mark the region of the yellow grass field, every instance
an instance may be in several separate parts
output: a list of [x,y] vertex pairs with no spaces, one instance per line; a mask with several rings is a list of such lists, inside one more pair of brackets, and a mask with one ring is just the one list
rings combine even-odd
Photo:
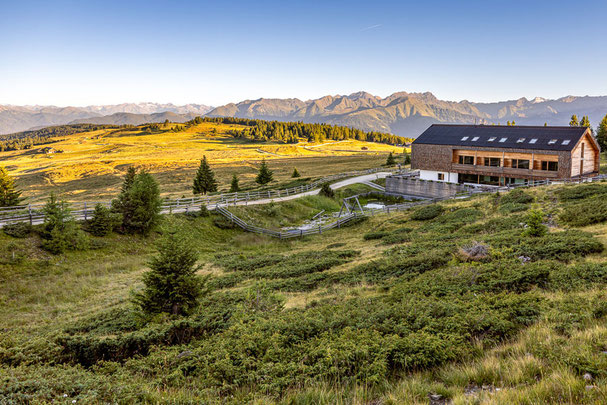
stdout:
[[[52,144],[35,146],[31,149],[0,153],[0,164],[8,169],[16,178],[28,202],[42,201],[52,190],[68,201],[89,200],[106,200],[115,196],[127,167],[131,165],[147,170],[156,176],[160,184],[162,195],[166,197],[191,196],[192,179],[202,156],[206,156],[215,172],[220,185],[220,191],[228,189],[232,174],[237,173],[242,188],[255,187],[254,181],[261,159],[265,157],[274,173],[274,187],[289,181],[293,168],[297,167],[303,178],[320,176],[352,170],[360,170],[378,166],[384,163],[389,152],[402,153],[402,147],[351,140],[345,141],[330,141],[320,144],[301,142],[297,144],[286,144],[271,142],[252,142],[235,138],[228,134],[229,130],[242,129],[242,126],[213,123],[201,123],[181,132],[169,131],[176,124],[161,125],[161,131],[151,134],[143,131],[141,127],[126,129],[106,129],[69,135]],[[44,153],[46,147],[51,147],[60,153]]]

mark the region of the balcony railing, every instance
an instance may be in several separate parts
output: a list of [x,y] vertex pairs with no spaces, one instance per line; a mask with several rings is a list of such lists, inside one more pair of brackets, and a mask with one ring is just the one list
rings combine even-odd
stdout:
[[456,170],[468,171],[480,174],[497,174],[505,176],[510,176],[514,177],[519,176],[532,176],[546,178],[558,178],[558,171],[550,171],[534,169],[523,169],[499,166],[472,165],[453,163],[452,166],[452,170]]

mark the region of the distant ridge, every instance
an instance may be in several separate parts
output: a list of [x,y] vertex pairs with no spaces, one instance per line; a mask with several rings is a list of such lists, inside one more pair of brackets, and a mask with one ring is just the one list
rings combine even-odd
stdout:
[[[14,133],[32,129],[78,122],[87,123],[121,124],[119,122],[114,122],[113,119],[122,120],[126,123],[140,124],[146,122],[158,122],[154,119],[165,120],[154,116],[148,116],[163,113],[173,113],[175,121],[184,121],[194,116],[201,116],[213,108],[200,104],[190,104],[179,106],[172,104],[144,103],[123,103],[125,104],[78,107],[28,106],[0,105],[0,134]],[[120,113],[125,113],[133,115],[143,115],[148,117],[137,118],[133,116],[128,117],[118,115],[113,118],[105,118]],[[151,118],[153,121],[144,121]]]
[[525,98],[492,103],[477,103],[466,101],[457,102],[440,100],[430,92],[420,93],[398,92],[383,98],[362,91],[347,95],[326,96],[318,99],[304,101],[297,99],[267,99],[247,100],[218,107],[206,114],[210,116],[233,116],[243,118],[256,118],[268,120],[318,122],[355,127],[367,131],[380,131],[413,138],[420,134],[433,123],[504,124],[508,121],[514,121],[518,124],[533,125],[567,125],[572,114],[589,116],[592,124],[596,125],[607,113],[607,96],[592,97],[588,96],[583,97],[569,96],[554,100],[550,100],[539,97],[529,100]]

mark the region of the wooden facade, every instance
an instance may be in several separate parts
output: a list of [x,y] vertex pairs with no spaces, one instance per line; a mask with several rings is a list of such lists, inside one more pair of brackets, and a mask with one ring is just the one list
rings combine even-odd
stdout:
[[[458,134],[450,146],[444,139],[442,145],[415,141],[412,145],[411,164],[413,169],[435,173],[439,173],[437,180],[444,180],[446,174],[459,174],[459,182],[474,182],[475,175],[481,183],[488,178],[500,185],[508,182],[553,179],[565,179],[596,175],[599,171],[599,146],[588,128],[587,131],[578,131],[577,139],[568,135],[568,141],[561,139],[551,139],[547,142],[534,144],[534,148],[525,147],[530,138],[518,138],[518,142],[501,148],[495,136],[487,137],[488,141],[495,142],[489,148],[486,141],[482,146],[475,146],[469,142],[458,142],[469,137]],[[474,127],[476,136],[472,139],[482,138],[482,128]],[[510,138],[516,138],[510,129]],[[442,128],[442,131],[448,133],[448,128]],[[566,131],[556,131],[557,135]],[[542,127],[537,127],[539,133]],[[436,141],[431,138],[429,142]],[[558,145],[552,149],[552,145]]]

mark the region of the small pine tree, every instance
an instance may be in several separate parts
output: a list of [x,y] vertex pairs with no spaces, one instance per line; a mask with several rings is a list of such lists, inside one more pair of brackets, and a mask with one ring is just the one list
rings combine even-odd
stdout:
[[572,115],[571,120],[568,126],[575,127],[579,126],[579,122],[577,117],[574,113],[574,115]]
[[235,174],[234,173],[232,178],[229,192],[233,193],[238,192],[240,191],[239,182],[238,176]]
[[511,126],[511,125],[510,121],[507,121],[507,126]]
[[267,184],[273,180],[273,173],[269,168],[264,158],[261,163],[258,174],[255,181],[259,184],[263,185]]
[[330,198],[334,198],[335,195],[333,190],[330,186],[329,183],[323,183],[323,185],[322,185],[319,193],[322,197],[323,196]]
[[606,151],[607,149],[607,115],[605,115],[605,116],[601,121],[598,126],[596,132],[596,139],[600,146],[602,151]]
[[526,228],[524,234],[528,236],[539,237],[544,236],[547,232],[547,227],[543,223],[545,215],[542,211],[538,210],[532,210],[527,217],[526,224]]
[[301,177],[300,173],[298,172],[297,168],[294,168],[293,172],[291,177],[293,178],[297,178]]
[[122,227],[125,232],[130,233],[138,233],[146,235],[157,225],[160,219],[161,199],[158,184],[154,178],[148,172],[142,171],[136,175],[132,184],[126,194],[126,201],[129,203],[123,206],[122,217]]
[[89,246],[89,241],[87,237],[79,228],[71,216],[68,205],[62,201],[60,203],[52,192],[49,199],[45,205],[43,211],[45,218],[41,235],[43,239],[42,243],[42,247],[46,250],[54,254],[59,254],[63,253],[67,250],[86,250]]
[[217,191],[217,182],[215,178],[214,174],[209,165],[205,156],[204,155],[202,159],[193,183],[193,194],[205,194],[209,192],[213,192]]
[[406,149],[404,151],[404,165],[410,165],[411,163],[411,157],[409,153],[408,153]]
[[93,213],[93,216],[88,225],[88,230],[92,235],[102,237],[108,235],[120,222],[118,218],[116,218],[116,214],[114,214],[106,207],[101,204],[97,204]]
[[4,207],[13,206],[19,205],[22,200],[20,196],[22,192],[17,190],[15,184],[14,179],[10,176],[5,168],[0,166],[0,207]]
[[171,232],[160,241],[157,247],[159,253],[148,262],[150,270],[143,275],[144,290],[134,295],[134,302],[145,314],[150,315],[161,313],[167,313],[175,315],[186,315],[196,308],[199,299],[205,292],[205,286],[208,278],[202,278],[195,274],[199,267],[195,265],[199,256],[191,243],[181,236]]
[[396,161],[394,157],[392,152],[390,152],[387,159],[386,164],[386,166],[394,166],[396,163]]

